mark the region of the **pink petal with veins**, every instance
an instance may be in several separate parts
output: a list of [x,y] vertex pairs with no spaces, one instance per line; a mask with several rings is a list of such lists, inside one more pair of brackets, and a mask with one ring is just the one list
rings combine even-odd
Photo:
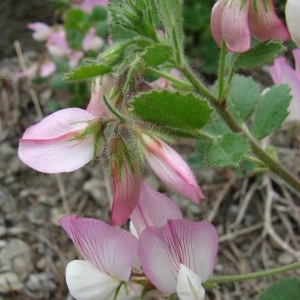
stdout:
[[73,215],[60,218],[59,222],[63,228],[72,240],[78,250],[85,260],[89,261],[100,270],[105,273],[116,278],[127,282],[129,279],[131,271],[132,257],[131,250],[126,240],[119,230],[101,221],[87,218],[77,218]]
[[267,0],[263,1],[253,1],[251,5],[249,16],[249,25],[251,33],[254,37],[261,41],[265,41],[269,39],[277,40],[281,40],[282,43],[290,39],[290,36],[288,31],[284,24],[279,19],[275,11],[274,5],[272,0]]
[[84,110],[77,108],[68,108],[54,113],[50,115],[37,124],[30,127],[26,130],[23,136],[20,140],[18,153],[21,160],[26,164],[36,170],[47,173],[51,173],[70,172],[81,167],[90,161],[93,156],[93,149],[94,137],[91,135],[87,135],[81,138],[72,140],[77,135],[87,126],[87,122],[93,120],[95,117]]
[[204,196],[198,185],[194,176],[191,170],[187,164],[177,152],[164,142],[158,138],[151,136],[144,132],[141,134],[142,146],[142,151],[146,159],[153,170],[161,180],[162,180],[173,189],[185,197],[191,200],[196,203],[198,203],[200,198],[204,198]]
[[214,227],[207,221],[203,221],[198,223],[181,220],[169,220],[167,224],[160,228],[150,227],[144,230],[140,238],[138,250],[139,257],[141,261],[143,270],[148,278],[155,286],[159,290],[168,294],[172,294],[176,292],[177,279],[181,264],[186,266],[200,277],[201,282],[205,282],[212,274],[215,263],[215,259],[218,248],[218,235]]
[[158,192],[149,186],[146,182],[142,182],[140,194],[138,203],[135,208],[130,218],[134,226],[137,231],[139,237],[145,229],[150,226],[157,227],[157,228],[165,225],[169,219],[183,219],[182,214],[178,207],[166,196]]
[[216,42],[220,47],[222,42],[223,37],[222,28],[222,16],[224,8],[225,2],[225,0],[218,0],[214,5],[212,9],[211,19],[210,24],[212,34]]
[[222,33],[223,37],[226,42],[227,46],[231,51],[236,52],[242,52],[246,51],[250,48],[251,44],[251,39],[249,27],[248,22],[248,17],[250,6],[250,0],[243,1],[237,0],[233,0],[227,2],[223,9],[222,20]]

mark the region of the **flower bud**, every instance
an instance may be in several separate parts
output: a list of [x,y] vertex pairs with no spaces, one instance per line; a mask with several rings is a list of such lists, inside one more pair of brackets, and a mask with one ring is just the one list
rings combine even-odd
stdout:
[[141,174],[138,162],[126,146],[120,136],[115,136],[110,141],[110,160],[111,170],[114,192],[113,205],[112,203],[111,221],[113,225],[122,225],[131,215],[138,201],[141,185]]
[[158,177],[177,192],[196,203],[198,203],[199,199],[204,197],[191,170],[181,156],[152,132],[147,131],[143,129],[138,125],[133,125],[132,128],[133,132],[138,136],[141,150],[146,159]]

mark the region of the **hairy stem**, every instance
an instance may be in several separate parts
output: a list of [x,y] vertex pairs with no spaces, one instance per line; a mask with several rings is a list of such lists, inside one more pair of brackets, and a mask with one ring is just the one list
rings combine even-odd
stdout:
[[253,137],[241,127],[241,126],[233,117],[226,108],[226,101],[221,102],[204,86],[187,66],[185,66],[179,70],[186,76],[186,77],[191,83],[194,87],[196,91],[206,97],[209,102],[216,110],[221,117],[233,132],[242,133],[249,141],[253,152],[260,160],[264,162],[269,169],[297,191],[300,194],[300,181],[292,174],[287,170],[277,161],[271,157],[268,153],[264,151]]
[[285,272],[294,270],[300,268],[300,262],[295,262],[297,263],[290,264],[285,266],[263,271],[255,272],[242,275],[222,276],[216,276],[212,277],[205,282],[207,283],[226,283],[231,282],[248,280],[252,279],[256,279],[274,275]]

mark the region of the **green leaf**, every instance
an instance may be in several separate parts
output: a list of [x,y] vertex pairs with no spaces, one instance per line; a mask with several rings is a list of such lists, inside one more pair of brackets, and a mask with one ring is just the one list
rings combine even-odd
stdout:
[[84,18],[84,12],[80,9],[75,8],[68,10],[65,15],[65,22],[77,23],[78,22],[82,21]]
[[169,59],[173,52],[172,48],[168,46],[160,44],[154,44],[153,46],[147,47],[145,51],[142,55],[142,57],[147,67],[148,66],[157,66],[165,62]]
[[185,94],[182,94],[178,92],[173,92],[165,90],[163,91],[158,91],[154,90],[147,93],[142,93],[133,98],[131,102],[132,106],[132,112],[136,115],[140,116],[143,120],[148,121],[163,126],[168,130],[174,133],[180,134],[183,131],[189,131],[191,135],[197,135],[199,129],[203,127],[207,122],[209,120],[212,109],[208,106],[207,102],[198,98],[194,95],[189,93]]
[[258,300],[298,300],[300,297],[300,280],[296,278],[291,278],[287,279],[282,279],[279,281],[270,285],[269,286],[268,288],[259,295]]
[[238,167],[242,158],[250,151],[249,146],[247,140],[243,138],[241,134],[232,133],[228,133],[221,137],[216,138],[207,148],[207,152],[205,161],[207,165],[217,167],[227,167],[231,166],[234,167]]
[[211,118],[207,124],[201,131],[202,132],[209,135],[214,136],[225,135],[223,134],[229,133],[231,132],[230,128],[227,125],[221,118],[215,110],[212,114]]
[[258,67],[271,61],[275,58],[280,55],[286,50],[285,48],[280,41],[274,41],[269,40],[262,43],[260,43],[256,46],[245,52],[239,55],[238,56],[235,61],[235,67],[239,69],[249,69]]
[[283,122],[289,114],[287,110],[291,100],[290,89],[288,85],[281,85],[277,86],[274,86],[267,92],[262,96],[259,102],[253,122],[251,128],[253,135],[259,140],[267,136],[275,130],[280,128]]
[[65,75],[64,80],[71,81],[85,80],[86,79],[102,75],[110,72],[111,68],[105,65],[101,64],[100,65],[94,64],[90,64],[92,65],[81,65],[80,67],[73,70],[69,73]]
[[232,78],[232,85],[228,93],[227,97],[227,101],[228,109],[235,117],[238,121],[244,122],[249,119],[253,112],[257,102],[260,97],[260,92],[259,87],[250,77],[246,77],[237,75]]
[[101,6],[97,6],[99,5],[95,6],[92,10],[91,16],[94,21],[101,21],[106,20],[108,15],[107,10],[105,7]]

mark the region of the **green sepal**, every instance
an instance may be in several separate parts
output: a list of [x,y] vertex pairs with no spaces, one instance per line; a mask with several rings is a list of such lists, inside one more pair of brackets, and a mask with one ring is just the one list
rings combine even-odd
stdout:
[[84,65],[84,64],[79,67],[73,70],[65,75],[64,80],[69,81],[80,81],[85,80],[91,78],[109,73],[112,69],[110,67],[103,64],[94,64]]
[[146,48],[144,52],[141,56],[146,66],[157,66],[164,63],[165,62],[170,58],[173,52],[172,48],[166,45],[159,44],[155,44],[151,46]]
[[114,293],[114,297],[113,300],[116,300],[120,291],[121,288],[123,284],[123,281],[117,288]]
[[271,61],[282,54],[286,49],[279,40],[273,41],[275,40],[270,40],[260,43],[249,50],[243,53],[238,55],[234,63],[234,64],[237,69],[250,69],[259,67]]

